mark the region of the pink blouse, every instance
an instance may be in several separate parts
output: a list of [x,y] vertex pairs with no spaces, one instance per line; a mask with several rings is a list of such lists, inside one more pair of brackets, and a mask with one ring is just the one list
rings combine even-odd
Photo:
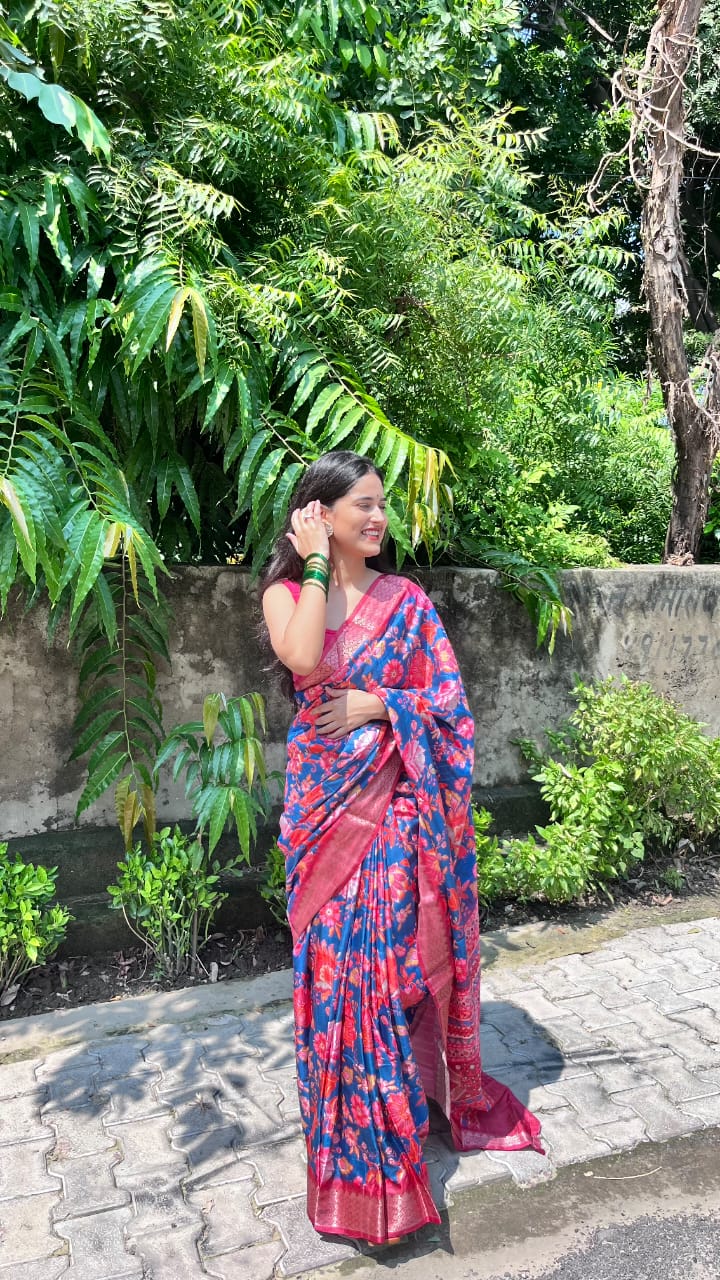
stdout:
[[[302,583],[292,580],[282,580],[282,584],[289,590],[295,601],[297,603],[299,599],[302,586]],[[327,648],[329,640],[332,640],[337,633],[337,629],[332,629],[326,628],[325,637],[325,643],[324,648]]]

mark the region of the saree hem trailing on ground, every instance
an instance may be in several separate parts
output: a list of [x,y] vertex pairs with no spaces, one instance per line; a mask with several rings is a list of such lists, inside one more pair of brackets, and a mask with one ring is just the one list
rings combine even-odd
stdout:
[[[439,1220],[430,1192],[421,1146],[428,1130],[427,1098],[434,1098],[448,1117],[455,1146],[462,1150],[540,1148],[538,1122],[507,1088],[482,1072],[479,1046],[480,960],[474,838],[471,821],[473,728],[454,654],[432,604],[420,588],[399,576],[378,576],[342,629],[330,634],[316,671],[296,682],[297,710],[288,738],[288,764],[281,839],[286,858],[289,918],[294,938],[294,992],[299,1100],[308,1150],[308,1213],[317,1230],[380,1242]],[[356,687],[379,694],[390,720],[372,722],[336,741],[317,734],[309,712],[331,688]]]

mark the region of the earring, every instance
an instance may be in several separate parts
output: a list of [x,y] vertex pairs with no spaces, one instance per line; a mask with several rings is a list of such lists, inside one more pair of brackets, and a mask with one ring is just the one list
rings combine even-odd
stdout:
[[324,528],[329,539],[333,536],[333,526],[328,522],[324,522]]

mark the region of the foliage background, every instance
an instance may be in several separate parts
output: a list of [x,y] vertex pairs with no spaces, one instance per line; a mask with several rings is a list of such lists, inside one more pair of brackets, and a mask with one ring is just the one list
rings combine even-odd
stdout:
[[[646,319],[640,295],[637,203],[621,154],[628,122],[612,109],[610,82],[625,49],[639,57],[655,9],[641,2],[523,5],[507,0],[320,0],[231,6],[224,0],[45,0],[4,10],[0,40],[0,605],[15,591],[51,600],[55,621],[66,616],[78,654],[84,703],[77,729],[77,754],[89,756],[84,808],[121,776],[148,798],[163,727],[154,668],[167,649],[161,578],[174,564],[241,559],[260,567],[304,464],[339,444],[371,453],[387,473],[392,533],[401,555],[498,565],[517,589],[540,602],[540,631],[551,632],[562,616],[546,568],[659,560],[670,506],[672,449],[647,358]],[[718,225],[715,168],[699,157],[685,189],[697,329],[714,327]],[[691,117],[704,145],[718,144],[716,4],[705,10]],[[587,206],[586,185],[606,150],[617,150],[598,213]]]

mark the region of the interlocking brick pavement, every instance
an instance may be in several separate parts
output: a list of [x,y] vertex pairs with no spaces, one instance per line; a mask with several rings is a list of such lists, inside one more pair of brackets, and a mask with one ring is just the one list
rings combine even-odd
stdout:
[[[306,1218],[304,1193],[306,1167],[295,1085],[290,978],[281,973],[248,983],[238,982],[92,1008],[84,1035],[82,1016],[76,1012],[64,1044],[65,1015],[0,1023],[0,1280],[201,1280],[263,1280],[296,1275],[354,1256],[354,1242],[316,1235]],[[582,930],[567,940],[565,954],[539,961],[513,958],[524,936],[520,929],[504,948],[492,939],[484,989],[484,1066],[509,1085],[541,1118],[547,1153],[455,1152],[445,1122],[434,1113],[425,1155],[437,1205],[452,1210],[454,1194],[508,1177],[527,1189],[553,1176],[559,1167],[720,1124],[720,918],[642,928],[584,948]]]

